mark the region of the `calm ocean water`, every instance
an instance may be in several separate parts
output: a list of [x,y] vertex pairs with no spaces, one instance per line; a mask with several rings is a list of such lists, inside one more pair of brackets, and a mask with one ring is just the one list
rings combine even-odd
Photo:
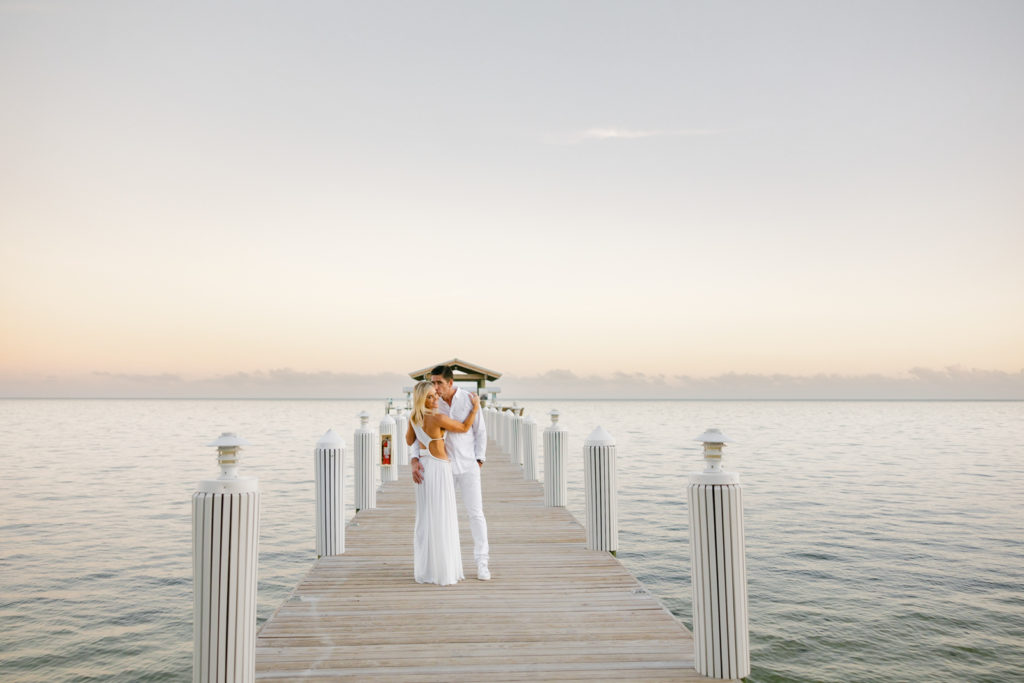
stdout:
[[[717,426],[736,442],[726,448],[725,468],[741,473],[745,499],[753,681],[1024,681],[1024,402],[859,402],[521,401],[543,428],[548,410],[558,408],[570,433],[569,508],[583,519],[582,439],[599,424],[617,439],[620,492],[620,558],[688,627],[691,623],[685,475],[702,467],[696,434]],[[243,452],[242,472],[259,478],[263,493],[259,578],[259,620],[266,620],[314,561],[312,448],[326,429],[333,426],[350,445],[360,409],[381,417],[383,401],[0,400],[0,679],[7,681],[188,680],[191,675],[192,618],[190,497],[198,481],[216,474],[214,449],[203,446],[224,431],[235,431],[254,444]]]

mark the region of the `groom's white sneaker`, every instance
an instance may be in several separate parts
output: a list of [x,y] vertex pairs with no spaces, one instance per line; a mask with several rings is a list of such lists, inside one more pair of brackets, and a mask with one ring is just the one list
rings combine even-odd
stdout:
[[477,567],[477,579],[483,581],[487,581],[491,579],[491,575],[489,571],[487,561],[479,561]]

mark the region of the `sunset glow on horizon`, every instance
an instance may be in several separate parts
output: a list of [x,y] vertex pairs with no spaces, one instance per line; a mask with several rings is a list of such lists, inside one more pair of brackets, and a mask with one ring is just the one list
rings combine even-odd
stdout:
[[88,391],[59,388],[63,379],[117,375],[198,381],[244,373],[399,374],[455,356],[526,379],[562,370],[580,377],[772,375],[905,377],[917,368],[1005,374],[1024,395],[1024,150],[1023,5],[1009,2],[785,3],[739,7],[714,3],[321,3],[224,7],[119,2],[26,4],[0,1],[0,226],[0,396]]

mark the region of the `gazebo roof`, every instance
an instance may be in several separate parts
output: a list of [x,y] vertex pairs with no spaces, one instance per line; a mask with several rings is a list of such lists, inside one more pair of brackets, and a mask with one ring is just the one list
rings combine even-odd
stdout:
[[439,365],[450,366],[455,374],[455,381],[475,381],[479,383],[485,381],[494,381],[502,377],[501,373],[455,358],[448,361],[433,364],[423,369],[408,373],[411,378],[417,380],[428,379],[432,369]]

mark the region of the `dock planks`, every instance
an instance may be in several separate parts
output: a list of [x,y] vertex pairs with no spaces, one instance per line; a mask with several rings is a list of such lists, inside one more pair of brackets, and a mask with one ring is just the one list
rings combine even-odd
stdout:
[[257,637],[256,678],[265,681],[315,680],[406,681],[515,681],[568,680],[692,681],[707,680],[693,669],[693,641],[687,630],[610,553],[585,550],[585,530],[566,509],[544,507],[542,485],[524,480],[521,469],[491,443],[484,471],[483,496],[489,529],[492,581],[477,581],[469,523],[460,505],[460,527],[466,580],[451,587],[415,584],[412,553],[414,490],[408,468],[402,468],[401,481],[385,483],[377,495],[377,509],[360,511],[346,529],[346,554],[319,559],[289,598],[263,626]]

